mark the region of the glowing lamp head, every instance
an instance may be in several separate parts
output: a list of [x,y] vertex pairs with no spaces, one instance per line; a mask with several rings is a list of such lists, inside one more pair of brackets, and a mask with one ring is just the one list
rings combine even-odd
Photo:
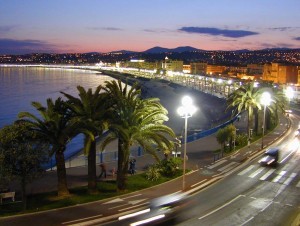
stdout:
[[190,117],[196,112],[196,108],[193,104],[193,103],[192,99],[188,96],[184,96],[182,99],[182,106],[180,106],[177,110],[177,112],[180,116],[185,117]]
[[265,105],[266,106],[270,105],[271,101],[271,94],[268,92],[264,92],[261,97],[261,101],[260,99],[261,104]]

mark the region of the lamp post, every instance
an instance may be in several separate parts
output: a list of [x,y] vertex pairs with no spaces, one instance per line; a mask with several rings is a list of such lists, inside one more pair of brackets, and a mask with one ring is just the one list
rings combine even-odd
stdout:
[[263,149],[264,144],[264,140],[265,124],[265,119],[266,111],[266,107],[270,105],[271,101],[271,96],[269,92],[264,92],[261,97],[261,100],[260,101],[263,106],[264,104],[264,113],[263,118],[262,133],[262,137],[261,148]]
[[288,102],[289,106],[289,110],[291,110],[290,107],[290,102],[294,95],[294,91],[292,87],[291,88],[290,86],[286,88],[286,92],[285,93],[288,99],[289,103]]
[[184,96],[182,99],[182,106],[180,106],[177,110],[178,114],[183,118],[185,119],[185,130],[184,141],[184,145],[183,164],[183,177],[182,186],[182,190],[185,190],[185,180],[186,162],[186,152],[187,134],[187,128],[188,118],[193,116],[192,115],[196,112],[196,107],[193,105],[192,100],[189,96]]

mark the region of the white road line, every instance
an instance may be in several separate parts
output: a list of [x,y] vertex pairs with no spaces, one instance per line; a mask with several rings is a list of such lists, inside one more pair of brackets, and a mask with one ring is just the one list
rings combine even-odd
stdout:
[[300,189],[300,181],[299,181],[296,186],[297,187],[299,187]]
[[228,168],[223,171],[225,173],[231,170],[236,167],[236,166],[240,164],[241,163],[237,163],[237,161],[235,164]]
[[126,208],[118,210],[120,212],[125,211],[123,210],[127,210],[135,208],[139,206],[142,206],[149,203],[150,202],[147,202],[137,205]]
[[212,169],[222,164],[228,160],[223,159],[225,160],[222,160],[219,162],[213,165],[208,167],[208,169]]
[[275,183],[278,182],[281,178],[281,177],[285,175],[287,171],[281,171],[278,176],[275,177],[275,178],[271,181]]
[[219,169],[218,170],[218,171],[222,171],[230,167],[231,167],[231,166],[236,164],[236,162],[232,162],[223,167]]
[[127,204],[124,204],[116,206],[109,208],[108,207],[109,210],[114,209],[115,209],[129,205],[129,203],[125,203]]
[[297,149],[295,149],[295,150],[289,153],[285,158],[280,161],[280,163],[283,163],[288,157],[294,153]]
[[91,217],[83,218],[71,221],[61,223],[64,224],[68,224],[77,222],[91,219],[99,217],[102,217],[104,215],[102,214],[98,215],[96,215]]
[[274,169],[269,169],[268,172],[261,177],[260,180],[265,180],[276,170]]
[[191,187],[197,186],[198,185],[206,181],[208,179],[205,179],[195,184],[191,185]]
[[292,180],[296,177],[297,173],[292,173],[289,177],[289,178],[285,180],[283,184],[288,185],[289,185]]
[[200,220],[216,212],[229,205],[241,197],[246,197],[243,195],[239,195],[230,201],[226,203],[218,208],[214,210],[199,218],[198,219]]
[[260,168],[258,169],[250,175],[249,176],[250,178],[254,178],[255,177],[264,170],[264,168]]
[[253,217],[250,218],[241,225],[242,226],[244,226],[245,225],[253,219],[255,218]]
[[134,197],[141,196],[143,194],[135,194],[137,195],[127,196],[129,197],[125,197],[122,199],[128,199]]
[[245,174],[254,168],[254,165],[251,165],[239,173],[237,174],[240,176],[244,175]]

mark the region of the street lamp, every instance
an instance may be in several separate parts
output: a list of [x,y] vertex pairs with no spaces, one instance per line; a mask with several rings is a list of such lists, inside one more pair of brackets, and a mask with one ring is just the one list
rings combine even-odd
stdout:
[[186,162],[186,152],[187,134],[187,126],[188,118],[193,116],[192,115],[196,112],[196,108],[193,104],[193,103],[192,99],[188,96],[184,96],[182,99],[182,106],[180,106],[177,110],[178,114],[183,118],[185,119],[185,129],[184,142],[184,146],[183,165],[183,180],[182,189],[185,190],[185,180]]
[[265,119],[266,111],[266,107],[270,105],[271,101],[271,96],[269,92],[264,92],[261,97],[261,100],[260,101],[263,106],[264,104],[264,114],[263,118],[262,133],[262,139],[261,148],[263,149],[264,144],[263,143],[265,128]]
[[288,99],[289,103],[289,110],[291,110],[290,107],[290,102],[294,95],[294,91],[292,87],[288,86],[290,87],[287,87],[285,93]]

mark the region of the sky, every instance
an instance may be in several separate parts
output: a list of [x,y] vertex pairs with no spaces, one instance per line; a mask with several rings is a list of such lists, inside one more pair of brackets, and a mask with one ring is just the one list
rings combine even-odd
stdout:
[[53,53],[67,53],[106,52],[123,50],[144,51],[156,46],[167,48],[175,48],[181,46],[190,46],[205,50],[234,50],[245,49],[254,50],[268,48],[300,48],[300,0],[0,0],[0,54]]

